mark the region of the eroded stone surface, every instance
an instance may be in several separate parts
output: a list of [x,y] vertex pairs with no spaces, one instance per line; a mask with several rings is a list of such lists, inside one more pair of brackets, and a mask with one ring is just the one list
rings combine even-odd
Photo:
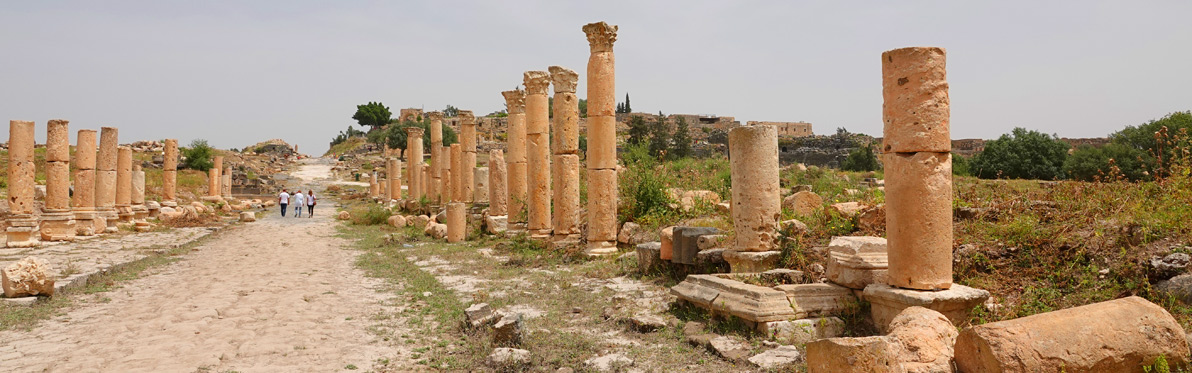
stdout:
[[879,237],[848,236],[833,237],[829,245],[829,257],[826,271],[828,279],[834,283],[850,288],[860,290],[873,283],[883,284],[887,283],[887,272],[888,268],[886,239]]
[[35,257],[25,257],[24,259],[6,266],[0,272],[0,281],[5,297],[12,298],[39,295],[52,296],[54,292],[54,280],[51,274],[51,269],[46,261]]
[[957,325],[967,319],[969,313],[973,308],[982,304],[989,296],[989,292],[961,285],[955,284],[948,290],[934,291],[924,291],[896,288],[881,284],[871,284],[864,289],[863,298],[871,304],[871,313],[875,324],[883,331],[887,329],[893,318],[907,308],[914,306],[924,307],[944,314],[952,323]]

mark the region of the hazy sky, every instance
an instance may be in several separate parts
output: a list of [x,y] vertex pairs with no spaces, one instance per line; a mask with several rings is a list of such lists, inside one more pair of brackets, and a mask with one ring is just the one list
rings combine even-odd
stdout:
[[119,126],[122,142],[173,137],[185,143],[200,137],[221,148],[239,148],[269,138],[283,138],[310,154],[322,154],[332,136],[349,126],[356,104],[380,100],[397,113],[403,106],[439,110],[450,104],[481,115],[504,108],[500,92],[521,84],[523,71],[563,65],[581,73],[579,93],[583,96],[588,47],[581,25],[602,20],[621,27],[615,47],[618,97],[629,92],[634,111],[734,115],[738,120],[809,121],[820,134],[839,128],[881,136],[881,52],[905,46],[940,46],[948,49],[948,72],[951,89],[953,138],[992,138],[1019,126],[1069,137],[1094,137],[1192,106],[1192,1],[879,1],[552,1],[6,1],[0,4],[0,118],[37,121],[40,143],[47,119],[69,119],[73,129]]

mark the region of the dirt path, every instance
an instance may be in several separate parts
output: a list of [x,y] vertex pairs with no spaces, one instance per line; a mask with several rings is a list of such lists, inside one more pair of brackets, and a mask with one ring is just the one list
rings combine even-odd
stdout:
[[[345,249],[350,242],[336,237],[333,202],[324,199],[313,218],[280,217],[275,208],[263,219],[221,232],[178,262],[103,295],[103,299],[74,309],[29,331],[0,332],[0,371],[90,371],[242,371],[340,371],[353,368],[368,370],[407,352],[369,330],[392,327],[379,324],[377,316],[394,314],[394,307],[385,305],[389,298],[379,280],[366,277],[354,264],[356,252]],[[294,173],[306,183],[292,186],[319,190],[331,167],[314,159]],[[385,369],[410,370],[409,363],[391,362]]]

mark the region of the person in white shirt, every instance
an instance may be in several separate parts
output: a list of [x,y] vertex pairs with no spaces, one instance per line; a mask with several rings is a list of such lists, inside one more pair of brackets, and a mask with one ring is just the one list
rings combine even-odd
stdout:
[[306,197],[308,209],[308,218],[313,217],[313,210],[316,204],[314,191],[309,189]]
[[304,205],[305,205],[305,197],[301,191],[297,190],[294,195],[294,209],[295,217],[301,217],[301,213]]
[[279,195],[279,204],[281,208],[281,213],[283,217],[285,217],[287,208],[289,203],[290,196],[284,188]]

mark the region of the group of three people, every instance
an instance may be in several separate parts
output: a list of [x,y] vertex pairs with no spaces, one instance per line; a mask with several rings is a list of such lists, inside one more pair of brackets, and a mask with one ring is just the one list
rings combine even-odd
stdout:
[[279,195],[279,204],[281,208],[281,214],[284,218],[286,215],[287,208],[290,204],[290,200],[293,199],[294,203],[294,217],[301,217],[302,208],[306,205],[308,212],[308,218],[313,216],[313,210],[316,204],[316,199],[313,190],[308,190],[307,194],[304,195],[300,190],[296,190],[294,194],[291,196],[285,188]]

